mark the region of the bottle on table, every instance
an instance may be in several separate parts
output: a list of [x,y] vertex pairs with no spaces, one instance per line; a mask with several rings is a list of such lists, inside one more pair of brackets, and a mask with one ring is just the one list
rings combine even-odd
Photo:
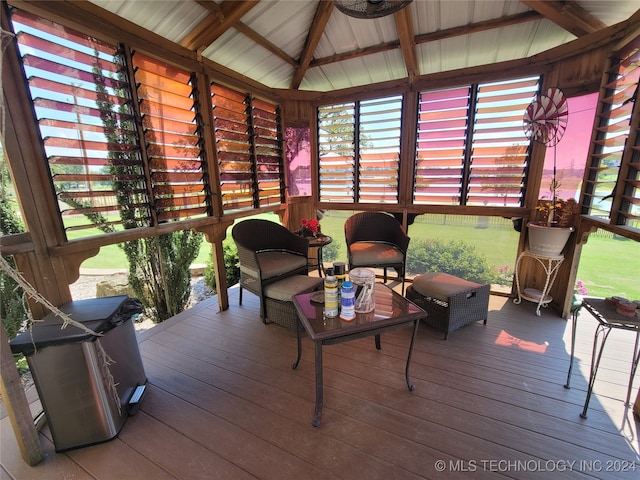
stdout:
[[347,280],[343,282],[341,289],[341,301],[340,318],[347,321],[353,320],[356,316],[355,311],[355,287],[352,282]]
[[334,274],[338,282],[338,302],[340,303],[342,284],[346,280],[347,276],[346,271],[346,264],[343,262],[334,262],[333,264]]
[[338,292],[338,282],[333,268],[327,268],[324,280],[324,315],[330,318],[337,317],[339,313]]

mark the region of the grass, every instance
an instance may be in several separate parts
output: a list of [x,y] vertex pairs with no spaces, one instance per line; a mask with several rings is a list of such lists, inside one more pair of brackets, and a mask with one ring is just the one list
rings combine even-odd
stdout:
[[[80,267],[90,269],[128,269],[128,263],[125,254],[119,246],[114,244],[102,247],[97,255],[84,261]],[[103,234],[98,228],[90,228],[88,229],[67,231],[67,236],[69,240]],[[204,239],[198,255],[193,264],[206,264],[211,258],[211,247]],[[86,220],[81,217],[65,219],[65,226],[68,227],[85,224]]]
[[583,281],[589,296],[606,297],[614,295],[625,297],[632,300],[640,299],[640,283],[638,283],[638,274],[640,270],[640,251],[638,243],[632,240],[620,237],[610,237],[603,235],[592,234],[583,249],[577,273],[577,278]]
[[[640,299],[640,285],[637,280],[637,275],[640,270],[640,255],[637,242],[627,239],[596,234],[592,234],[583,249],[578,270],[577,278],[583,282],[588,291],[588,295],[602,297],[617,295],[632,299]],[[415,245],[419,239],[440,238],[446,241],[463,240],[476,248],[477,252],[485,256],[490,266],[496,270],[508,266],[513,270],[517,254],[518,233],[511,226],[511,222],[507,220],[499,227],[495,225],[495,218],[489,228],[475,220],[470,224],[460,224],[456,217],[432,216],[427,219],[419,217],[414,224],[409,227],[409,234]],[[344,239],[344,221],[353,212],[343,211],[327,212],[321,222],[322,232],[334,238],[330,249],[336,252],[334,258],[328,257],[325,252],[325,261],[346,261],[346,249]],[[127,261],[125,255],[117,245],[102,247],[98,255],[87,260],[82,264],[82,268],[127,269]],[[211,246],[204,240],[194,264],[207,264],[211,258]],[[76,232],[70,232],[69,238],[77,238],[100,233],[96,228],[81,235]],[[258,217],[278,221],[277,214],[265,214]],[[230,231],[225,242],[232,242]]]

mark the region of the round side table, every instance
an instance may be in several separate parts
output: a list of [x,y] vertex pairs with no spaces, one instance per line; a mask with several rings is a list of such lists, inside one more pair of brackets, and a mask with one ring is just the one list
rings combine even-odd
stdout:
[[317,267],[320,278],[323,276],[323,262],[322,251],[323,247],[332,243],[332,237],[325,235],[321,236],[308,238],[309,242],[309,248],[315,248],[317,253],[317,265],[309,262],[309,267]]

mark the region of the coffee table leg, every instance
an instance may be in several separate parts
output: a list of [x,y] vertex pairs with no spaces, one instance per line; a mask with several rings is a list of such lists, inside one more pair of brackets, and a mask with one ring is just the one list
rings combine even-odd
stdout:
[[414,392],[415,387],[410,380],[409,373],[410,363],[412,355],[413,348],[414,346],[414,342],[417,332],[420,320],[421,319],[414,320],[414,327],[411,339],[407,360],[405,372],[406,382],[409,390]]
[[322,342],[315,342],[315,365],[316,387],[316,400],[314,416],[312,423],[313,427],[318,427],[320,423],[323,405],[323,381],[322,358]]
[[292,364],[292,369],[296,369],[301,359],[301,323],[299,319],[296,320],[297,343],[297,358],[293,365]]

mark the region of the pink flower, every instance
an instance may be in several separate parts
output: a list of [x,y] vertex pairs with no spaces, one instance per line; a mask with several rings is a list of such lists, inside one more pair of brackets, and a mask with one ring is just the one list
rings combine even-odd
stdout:
[[578,280],[576,286],[577,284],[577,293],[581,295],[587,295],[588,293],[588,291],[584,284],[581,280]]

